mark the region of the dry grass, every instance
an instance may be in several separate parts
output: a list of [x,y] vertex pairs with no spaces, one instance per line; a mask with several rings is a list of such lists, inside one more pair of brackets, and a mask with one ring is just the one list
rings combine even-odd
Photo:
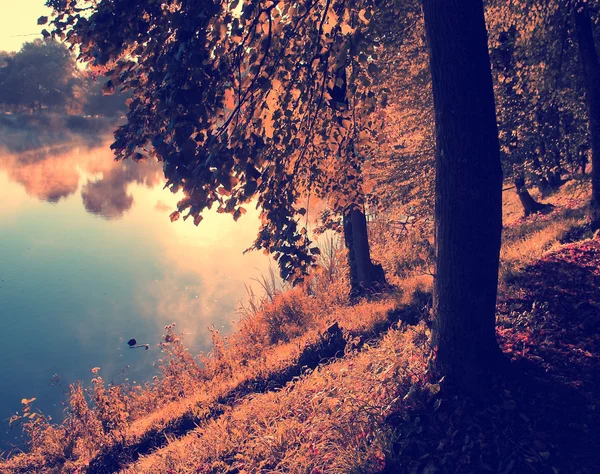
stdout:
[[[502,283],[510,283],[513,276],[524,270],[526,266],[539,259],[546,253],[557,249],[565,238],[575,230],[584,228],[587,223],[587,208],[591,193],[589,183],[585,181],[570,181],[563,186],[554,194],[542,202],[555,206],[550,213],[544,214],[538,213],[525,218],[518,197],[514,191],[506,191],[503,195],[503,220],[504,224],[503,243],[501,251],[501,259],[500,278]],[[534,190],[532,194],[536,199],[541,200],[539,195]]]
[[217,420],[143,459],[123,472],[128,473],[216,473],[235,472],[258,473],[264,472],[297,473],[360,473],[377,472],[384,466],[389,450],[391,435],[384,421],[386,416],[406,404],[403,400],[411,390],[425,385],[424,378],[428,353],[426,327],[422,324],[406,330],[393,329],[389,331],[378,346],[359,353],[351,353],[344,359],[305,375],[282,390],[246,398],[241,404],[229,410]]
[[[193,419],[197,420],[210,419],[210,414],[239,387],[256,378],[266,379],[297,363],[304,349],[318,342],[322,332],[331,321],[337,320],[350,334],[362,334],[366,340],[376,326],[387,320],[389,312],[395,308],[395,302],[389,300],[371,303],[364,302],[350,308],[339,308],[324,319],[317,321],[300,336],[289,342],[270,346],[259,343],[262,348],[260,355],[246,360],[249,352],[257,352],[256,347],[252,349],[242,346],[240,341],[249,337],[243,330],[234,334],[231,340],[223,340],[217,335],[216,351],[205,357],[203,368],[186,351],[170,326],[165,339],[169,351],[163,363],[163,376],[145,388],[126,393],[115,387],[104,389],[100,378],[96,378],[92,388],[98,392],[90,406],[87,402],[80,385],[73,386],[66,422],[58,428],[42,422],[28,426],[33,436],[28,452],[11,458],[2,467],[2,472],[62,472],[83,472],[86,465],[104,449],[117,443],[132,445],[138,443],[151,433],[159,432],[181,420]],[[113,422],[111,416],[118,417]]]

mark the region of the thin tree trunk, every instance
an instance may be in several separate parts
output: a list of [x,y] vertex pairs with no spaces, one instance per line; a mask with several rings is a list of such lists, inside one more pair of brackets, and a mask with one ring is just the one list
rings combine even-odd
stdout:
[[549,125],[551,130],[551,137],[550,156],[549,163],[551,163],[551,168],[547,171],[548,181],[553,191],[555,191],[563,185],[562,176],[562,171],[561,156],[559,144],[561,140],[560,121],[560,116],[557,105],[552,102],[551,107],[549,121],[550,121]]
[[539,150],[543,161],[543,167],[538,158],[534,161],[534,167],[537,171],[540,177],[538,189],[539,189],[543,196],[548,196],[557,190],[560,186],[560,179],[558,179],[552,168],[549,168],[550,164],[555,162],[555,157],[551,149],[549,150],[544,141],[542,140]]
[[549,184],[552,191],[556,191],[563,183],[561,175],[561,171],[555,170],[557,169],[551,169],[553,170],[549,170],[547,174],[548,178],[547,180]]
[[516,174],[514,181],[517,194],[524,209],[524,213],[525,217],[530,216],[528,215],[541,211],[547,207],[543,204],[538,202],[532,197],[527,188],[525,184],[525,177],[521,174]]
[[[371,260],[366,217],[364,211],[364,196],[359,188],[354,197],[354,201],[344,210],[343,221],[344,239],[348,254],[348,261],[350,269],[351,298],[366,296],[385,288],[386,282],[382,266],[373,264]],[[332,89],[330,89],[331,99],[330,105],[334,110],[341,104],[348,108],[347,81],[346,67],[342,66],[336,72],[336,80]],[[353,139],[348,146],[349,154],[355,154]],[[359,167],[353,171],[360,171]]]
[[579,152],[579,162],[581,175],[584,176],[586,175],[586,169],[588,161],[588,156],[587,149],[584,147],[580,147]]
[[[532,161],[532,166],[535,171],[537,179],[537,187],[540,192],[544,197],[550,190],[550,185],[544,174],[539,158],[535,156]],[[541,153],[544,153],[545,145],[542,143],[540,147]]]
[[590,205],[590,218],[593,231],[600,229],[600,91],[599,87],[600,81],[600,64],[595,46],[592,25],[587,3],[580,1],[575,10],[576,27],[581,61],[582,63],[586,102],[588,113],[588,121],[592,154],[592,197]]
[[459,387],[476,392],[482,389],[482,376],[488,374],[502,358],[495,334],[495,316],[502,221],[502,175],[492,79],[482,0],[424,0],[423,5],[430,55],[436,126],[436,195],[435,212],[436,266],[434,290],[434,342],[436,349],[435,365],[438,371]]
[[371,261],[366,217],[362,209],[356,206],[351,206],[346,211],[344,215],[344,238],[346,247],[348,251],[348,258],[350,270],[351,290],[350,296],[354,298],[368,295],[385,288],[386,282],[383,270],[381,265],[375,264]]

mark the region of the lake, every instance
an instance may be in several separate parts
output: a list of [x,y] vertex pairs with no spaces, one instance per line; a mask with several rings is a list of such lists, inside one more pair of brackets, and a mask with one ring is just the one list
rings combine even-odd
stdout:
[[[37,397],[32,406],[57,419],[62,416],[65,394],[70,383],[81,380],[88,384],[93,375],[89,370],[98,366],[105,381],[143,382],[154,375],[153,363],[161,356],[158,347],[165,325],[175,322],[193,353],[211,350],[209,325],[227,333],[238,318],[236,308],[246,295],[245,285],[268,269],[269,259],[260,252],[241,253],[253,243],[258,227],[258,212],[251,210],[235,224],[231,216],[208,213],[198,228],[189,221],[171,223],[169,217],[180,197],[163,188],[164,180],[160,163],[115,162],[109,149],[110,139],[80,140],[76,138],[46,146],[34,140],[15,146],[23,138],[0,134],[0,334],[2,338],[3,357],[0,361],[0,442],[2,451],[12,443],[18,443],[20,429],[8,430],[8,417],[21,408],[21,398]],[[127,341],[132,338],[150,345],[150,350],[128,348]]]

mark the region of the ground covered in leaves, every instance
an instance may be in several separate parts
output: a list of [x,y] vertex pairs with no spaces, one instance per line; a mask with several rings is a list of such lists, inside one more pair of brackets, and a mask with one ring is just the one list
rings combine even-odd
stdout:
[[505,353],[513,360],[508,376],[497,381],[491,403],[479,405],[473,400],[440,396],[425,399],[412,411],[389,419],[395,427],[396,437],[385,472],[392,473],[484,472],[517,473],[597,473],[600,464],[600,241],[596,238],[566,245],[526,268],[499,297],[498,334]]

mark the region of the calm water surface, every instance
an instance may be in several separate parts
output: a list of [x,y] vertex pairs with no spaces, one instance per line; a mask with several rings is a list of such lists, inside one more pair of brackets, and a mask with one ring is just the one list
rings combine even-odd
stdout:
[[[244,284],[268,269],[268,259],[260,253],[241,254],[253,242],[258,227],[257,212],[250,211],[236,224],[229,215],[209,214],[197,229],[188,221],[171,223],[168,217],[180,197],[162,189],[163,177],[161,167],[155,163],[117,163],[113,161],[107,143],[92,145],[72,142],[20,151],[0,146],[0,334],[2,338],[2,356],[0,360],[0,444],[2,449],[15,442],[19,430],[9,431],[6,419],[20,408],[21,398],[37,397],[34,407],[55,418],[60,418],[68,385],[77,380],[88,382],[92,377],[90,369],[100,367],[99,374],[107,381],[145,381],[154,374],[153,363],[161,356],[158,347],[165,325],[174,322],[185,335],[187,345],[196,352],[210,350],[209,325],[227,332],[238,317],[234,309],[246,294]],[[151,345],[150,351],[129,349],[126,343],[131,338]]]

